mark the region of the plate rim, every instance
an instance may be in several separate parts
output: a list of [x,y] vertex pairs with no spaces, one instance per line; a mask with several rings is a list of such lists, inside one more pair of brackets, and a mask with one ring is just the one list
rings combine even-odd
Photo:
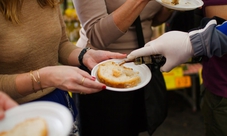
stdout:
[[192,6],[187,8],[186,6],[185,8],[180,6],[180,7],[176,5],[167,4],[162,2],[162,0],[156,0],[157,2],[166,7],[170,9],[171,9],[179,11],[189,11],[200,7],[204,5],[204,2],[201,0],[193,0],[191,1],[195,1],[199,2],[200,5],[196,5],[192,7]]
[[[40,112],[43,110],[56,112],[56,110],[61,111],[61,112],[56,113],[56,119],[60,120],[60,121],[64,127],[64,132],[60,133],[63,134],[65,136],[67,136],[70,132],[72,128],[73,122],[73,118],[69,110],[69,109],[58,103],[50,101],[34,101],[36,102],[31,102],[19,105],[6,111],[5,113],[5,117],[1,120],[0,121],[0,126],[5,124],[1,124],[8,121],[10,117],[17,115],[18,119],[19,118],[23,118],[18,120],[21,120],[19,121],[10,127],[12,128],[19,123],[26,120],[27,119],[38,117],[42,117],[43,116],[44,120],[46,117],[42,114],[32,116],[34,115],[32,115],[28,117],[23,116],[21,117],[21,113],[26,112],[27,115],[27,112],[33,112],[37,110]],[[47,125],[51,123],[51,122],[47,121]],[[47,131],[50,131],[51,130],[48,125],[49,130]],[[3,130],[0,131],[8,131],[3,129]],[[65,116],[62,116],[63,114]],[[61,115],[61,118],[58,117],[60,117]],[[53,110],[54,108],[55,110]]]
[[[145,69],[149,71],[149,72],[146,73],[147,77],[148,76],[147,80],[144,80],[146,81],[142,83],[142,86],[138,87],[137,86],[130,88],[116,88],[108,86],[106,86],[106,89],[111,91],[120,92],[125,92],[134,91],[139,89],[143,87],[148,84],[152,77],[152,74],[149,68],[144,64],[140,65],[135,65],[135,66],[144,68]],[[125,59],[110,59],[103,61],[94,66],[91,72],[91,75],[96,77],[96,82],[100,82],[98,80],[98,78],[94,70],[97,69],[98,65],[99,65],[108,61],[120,62],[124,60]],[[129,67],[131,66],[126,66]],[[133,63],[132,61],[131,63]]]

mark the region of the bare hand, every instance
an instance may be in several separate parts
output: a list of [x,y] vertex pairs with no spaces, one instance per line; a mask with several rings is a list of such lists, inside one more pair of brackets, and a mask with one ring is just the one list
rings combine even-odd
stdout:
[[127,57],[127,54],[116,53],[114,52],[99,50],[89,50],[86,54],[85,52],[83,63],[84,61],[84,65],[86,65],[89,70],[92,70],[93,67],[99,63],[105,60],[112,59],[122,59]]
[[68,66],[51,66],[53,67],[48,67],[40,69],[39,71],[41,75],[41,80],[44,79],[46,79],[46,81],[42,81],[43,88],[44,87],[55,87],[63,90],[72,92],[77,93],[82,93],[86,94],[95,93],[100,91],[106,88],[106,85],[95,81],[95,77],[93,77],[88,73],[76,67]]
[[16,102],[7,95],[4,93],[0,91],[0,120],[4,118],[5,114],[5,111],[18,105]]

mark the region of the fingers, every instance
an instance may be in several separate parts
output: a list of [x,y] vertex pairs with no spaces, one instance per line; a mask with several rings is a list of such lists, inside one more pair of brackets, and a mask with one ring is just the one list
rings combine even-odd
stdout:
[[132,60],[138,57],[144,56],[148,56],[153,55],[158,53],[156,51],[153,47],[153,43],[155,42],[152,41],[150,42],[148,43],[150,44],[146,44],[146,46],[142,48],[132,51],[127,57],[128,62],[130,60]]
[[0,119],[4,118],[4,113],[5,111],[18,105],[18,104],[7,95],[4,93],[0,91]]
[[[88,73],[85,71],[81,70],[78,72],[82,75],[78,77],[81,82],[83,77],[88,79],[91,80],[95,81],[95,77],[92,76]],[[79,81],[78,83],[80,83]]]
[[[95,93],[100,91],[106,88],[106,85],[95,81],[96,79],[96,78],[92,76],[88,73],[82,70],[79,70],[78,73],[79,73],[76,77],[73,84],[71,84],[69,88],[71,90],[69,91],[80,93],[86,94]],[[75,85],[76,84],[78,85]]]
[[77,92],[81,94],[89,94],[98,92],[102,90],[106,89],[106,85],[95,81],[95,78],[91,79],[93,80],[83,77],[82,78],[80,82],[74,90],[70,90],[70,91],[75,92]]
[[107,59],[111,59],[109,58],[118,59],[126,58],[127,54],[118,53],[114,52],[105,51],[106,55],[108,58],[104,58]]
[[174,58],[170,57],[167,57],[166,59],[166,63],[159,69],[163,72],[169,72],[170,71],[177,66],[179,66],[181,64],[183,63],[180,63],[184,61],[178,60],[179,59],[172,57]]
[[162,72],[167,72],[171,71],[174,67],[170,66],[167,64],[166,64],[164,65],[160,68],[161,73]]
[[0,103],[1,107],[4,107],[2,108],[6,110],[9,109],[18,105],[14,100],[4,93],[2,92],[0,92]]
[[81,85],[83,85],[85,78],[84,76],[81,81]]

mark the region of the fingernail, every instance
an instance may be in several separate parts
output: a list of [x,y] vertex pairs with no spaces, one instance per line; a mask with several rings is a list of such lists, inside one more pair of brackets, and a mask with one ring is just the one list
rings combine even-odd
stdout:
[[106,86],[102,86],[103,91],[105,88],[106,90]]
[[96,80],[96,77],[92,76],[92,79],[95,80]]

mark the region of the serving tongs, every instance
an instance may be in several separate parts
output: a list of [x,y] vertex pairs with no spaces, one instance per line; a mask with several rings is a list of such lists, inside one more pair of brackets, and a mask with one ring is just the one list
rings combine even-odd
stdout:
[[132,59],[132,61],[124,60],[120,62],[119,65],[120,66],[126,64],[124,63],[134,62]]
[[148,64],[156,65],[159,66],[163,66],[165,64],[166,60],[166,58],[164,56],[160,55],[153,55],[149,56],[144,56],[133,59],[135,60],[130,60],[130,61],[126,59],[120,62],[119,64],[120,66],[126,63],[134,62],[135,65]]

